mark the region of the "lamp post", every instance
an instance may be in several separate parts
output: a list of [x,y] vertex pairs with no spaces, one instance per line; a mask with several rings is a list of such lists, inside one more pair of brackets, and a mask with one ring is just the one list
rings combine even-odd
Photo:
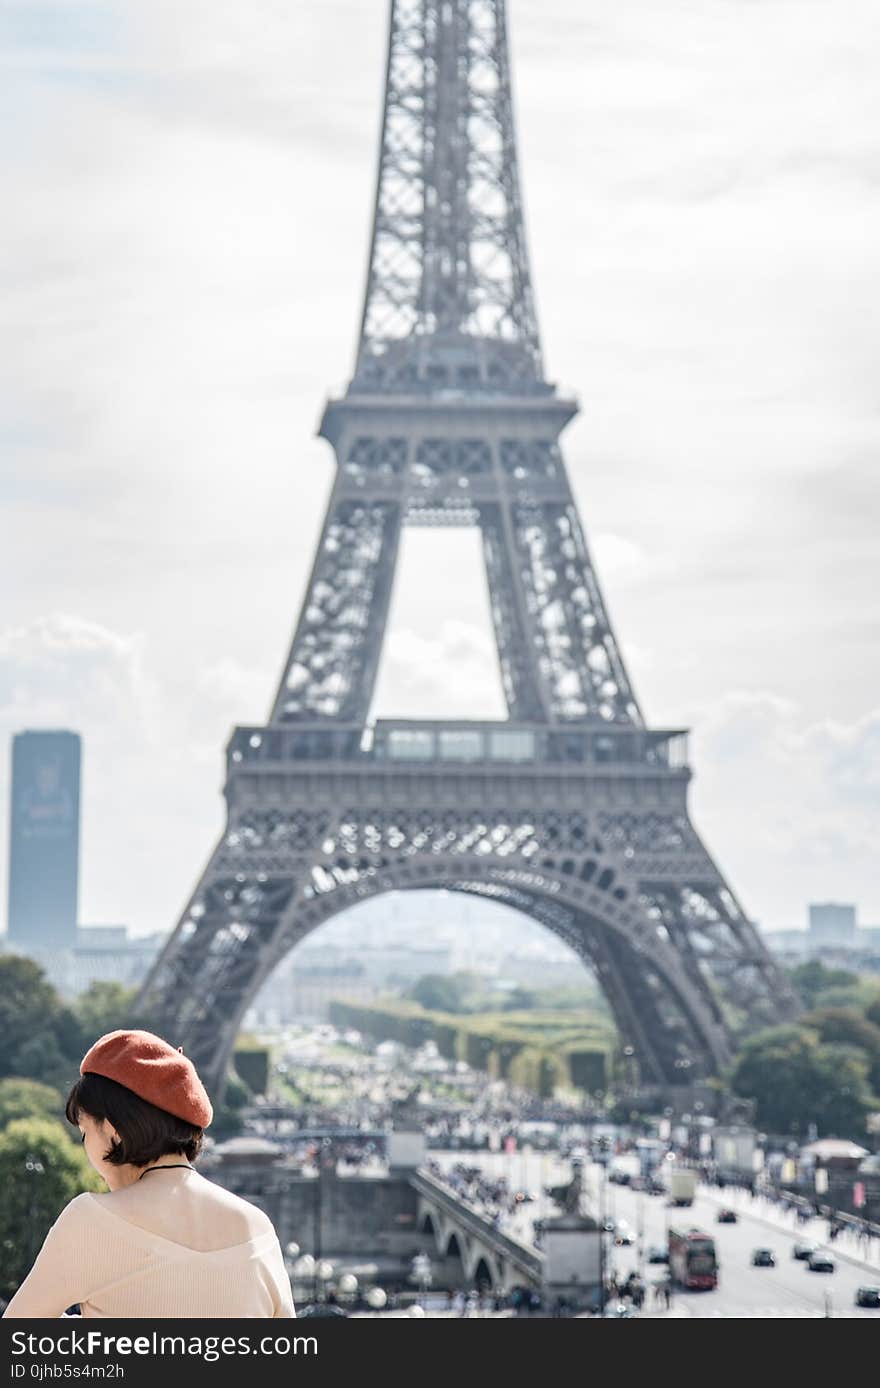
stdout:
[[420,1305],[425,1309],[426,1303],[426,1292],[432,1281],[432,1271],[430,1257],[423,1251],[419,1251],[412,1260],[411,1269],[412,1278],[416,1281],[419,1288]]
[[643,1281],[644,1269],[644,1189],[640,1188],[637,1193],[637,1269],[639,1280]]
[[605,1228],[606,1214],[607,1153],[603,1150],[601,1164],[599,1212],[599,1316],[604,1318],[606,1299],[606,1233]]
[[296,1265],[301,1252],[300,1245],[294,1241],[290,1241],[285,1245],[284,1254],[284,1261],[285,1269],[291,1281],[291,1289],[293,1292],[293,1283],[295,1275]]
[[317,1155],[317,1171],[313,1212],[313,1253],[315,1264],[315,1277],[313,1283],[313,1299],[317,1299],[318,1292],[317,1277],[317,1268],[322,1259],[322,1222],[323,1190],[325,1171],[333,1162],[333,1148],[331,1139],[324,1137],[321,1142]]
[[386,1306],[387,1300],[387,1296],[383,1288],[376,1286],[372,1286],[367,1291],[365,1295],[365,1299],[369,1307],[376,1312],[380,1311]]
[[671,1309],[674,1292],[674,1285],[673,1268],[671,1260],[669,1257],[669,1218],[668,1207],[665,1207],[664,1213],[667,1255],[667,1273],[666,1277],[667,1297],[667,1309]]
[[318,1259],[315,1264],[315,1281],[321,1287],[317,1299],[323,1302],[326,1298],[326,1283],[333,1277],[334,1269],[332,1262],[326,1259]]
[[297,1285],[302,1289],[310,1280],[312,1283],[314,1300],[315,1270],[316,1261],[311,1254],[302,1254],[294,1263],[292,1272],[295,1298]]
[[635,1062],[634,1058],[635,1054],[634,1046],[628,1045],[623,1048],[624,1063],[623,1064],[623,1076],[626,1093],[629,1094],[635,1087]]
[[358,1291],[358,1277],[352,1273],[348,1272],[342,1274],[338,1280],[337,1291],[340,1300],[349,1305],[354,1304]]
[[323,1181],[321,1156],[319,1152],[315,1184],[315,1191],[313,1209],[313,1277],[312,1298],[316,1302],[318,1298],[318,1274],[317,1269],[321,1254],[322,1214],[322,1185]]

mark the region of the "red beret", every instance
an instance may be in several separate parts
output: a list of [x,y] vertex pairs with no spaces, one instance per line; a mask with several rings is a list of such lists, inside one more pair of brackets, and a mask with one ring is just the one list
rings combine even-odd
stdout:
[[197,1127],[206,1128],[213,1119],[213,1110],[209,1097],[192,1062],[182,1054],[182,1048],[176,1049],[153,1033],[137,1030],[118,1030],[102,1036],[87,1052],[80,1066],[80,1074],[94,1073],[115,1081],[149,1103]]

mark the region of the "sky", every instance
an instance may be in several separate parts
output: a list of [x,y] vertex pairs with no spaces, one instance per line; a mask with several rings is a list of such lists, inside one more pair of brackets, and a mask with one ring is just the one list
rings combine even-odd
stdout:
[[[0,233],[0,744],[0,900],[5,904],[9,738],[22,728],[69,727],[84,735],[81,920],[148,931],[172,926],[223,824],[223,748],[232,726],[267,717],[297,614],[334,470],[331,450],[314,436],[325,397],[343,390],[352,367],[366,261],[381,107],[388,0],[1,0],[0,155],[5,196]],[[644,710],[653,725],[692,726],[693,819],[748,910],[765,928],[803,924],[808,900],[856,901],[863,924],[880,924],[880,645],[877,620],[880,421],[880,7],[868,0],[510,0],[514,93],[529,242],[547,372],[582,403],[561,443],[619,638]],[[380,715],[498,716],[502,710],[474,534],[421,532],[404,549],[375,711]]]

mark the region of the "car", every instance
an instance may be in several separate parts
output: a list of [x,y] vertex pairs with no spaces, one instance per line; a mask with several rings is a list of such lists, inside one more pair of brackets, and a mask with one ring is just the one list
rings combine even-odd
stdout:
[[729,1208],[723,1208],[718,1211],[716,1218],[717,1222],[727,1224],[734,1224],[738,1222],[738,1217],[735,1211]]
[[793,1259],[808,1261],[818,1246],[812,1243],[798,1242],[793,1245],[792,1254]]
[[777,1264],[776,1255],[772,1249],[762,1247],[754,1249],[751,1256],[751,1262],[752,1266],[761,1267],[775,1267]]
[[653,1246],[648,1249],[647,1260],[649,1264],[668,1264],[669,1260],[668,1249],[658,1246]]
[[616,1246],[633,1246],[635,1240],[630,1230],[619,1223],[615,1232],[614,1242]]
[[808,1269],[813,1272],[832,1273],[836,1271],[836,1264],[832,1255],[817,1248],[810,1256],[808,1260]]
[[858,1306],[874,1308],[880,1308],[880,1286],[876,1285],[867,1285],[858,1287],[855,1297],[855,1304]]

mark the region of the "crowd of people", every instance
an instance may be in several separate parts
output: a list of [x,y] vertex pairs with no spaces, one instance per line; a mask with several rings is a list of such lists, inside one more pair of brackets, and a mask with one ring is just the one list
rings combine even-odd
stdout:
[[434,1159],[429,1159],[426,1165],[433,1176],[451,1188],[459,1199],[466,1203],[490,1220],[495,1228],[502,1228],[510,1216],[517,1212],[523,1203],[531,1198],[528,1192],[513,1190],[505,1177],[490,1177],[478,1167],[470,1166],[463,1162],[456,1162],[454,1166],[445,1170]]
[[[249,1111],[246,1124],[251,1131],[293,1149],[302,1128],[333,1128],[373,1132],[393,1125],[395,1109],[403,1103],[418,1110],[419,1121],[429,1146],[466,1151],[502,1147],[509,1142],[521,1142],[527,1129],[532,1147],[557,1146],[561,1136],[584,1121],[580,1107],[517,1089],[500,1080],[488,1083],[484,1074],[461,1063],[445,1062],[441,1071],[435,1046],[414,1052],[390,1042],[378,1045],[356,1033],[336,1034],[332,1028],[314,1029],[332,1033],[340,1052],[328,1058],[326,1051],[332,1036],[322,1036],[322,1045],[314,1050],[291,1042],[272,1079],[271,1116],[261,1114],[259,1104]],[[289,1105],[289,1114],[279,1111]]]

